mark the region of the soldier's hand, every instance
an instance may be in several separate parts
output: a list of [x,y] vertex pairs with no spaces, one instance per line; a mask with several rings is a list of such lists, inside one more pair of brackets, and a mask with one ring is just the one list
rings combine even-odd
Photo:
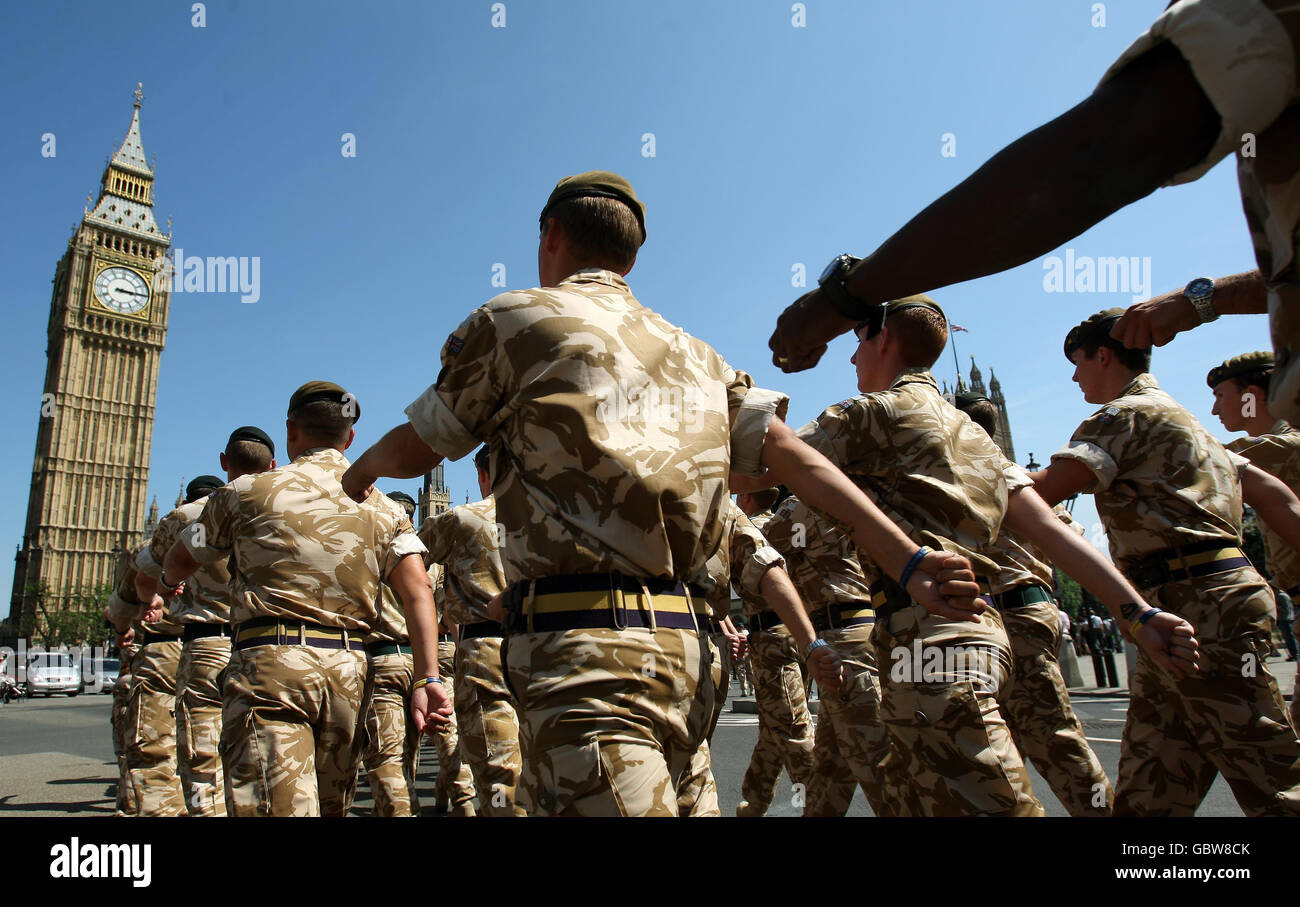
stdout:
[[119,647],[124,646],[129,646],[134,643],[135,635],[134,628],[128,627],[125,631],[118,634],[117,644]]
[[1112,328],[1111,337],[1131,348],[1140,348],[1153,345],[1162,346],[1168,343],[1179,333],[1191,330],[1199,325],[1200,321],[1190,300],[1180,291],[1140,302],[1130,306]]
[[449,729],[453,708],[452,703],[441,683],[428,683],[414,690],[411,697],[411,715],[418,731],[424,734],[425,730],[435,733],[444,733]]
[[1167,611],[1160,611],[1138,627],[1135,636],[1135,641],[1155,659],[1157,663],[1178,678],[1187,678],[1199,670],[1199,652],[1198,643],[1194,636],[1195,629],[1189,622]]
[[912,599],[927,609],[930,613],[961,621],[979,622],[979,616],[987,607],[969,561],[963,556],[941,551],[933,551],[922,560],[908,582],[907,590]]
[[504,599],[504,593],[498,593],[486,604],[486,611],[490,619],[499,623],[503,623],[505,618]]
[[810,672],[817,682],[820,688],[833,691],[839,689],[842,683],[842,661],[839,655],[831,645],[816,647],[808,658],[808,665]]
[[773,351],[773,363],[787,373],[804,370],[815,366],[825,352],[829,341],[853,328],[855,322],[839,314],[823,297],[819,287],[799,298],[779,316],[776,329],[769,340],[769,346]]
[[340,481],[345,493],[355,501],[361,502],[367,499],[374,489],[372,482],[355,471],[355,467],[349,467],[342,476]]

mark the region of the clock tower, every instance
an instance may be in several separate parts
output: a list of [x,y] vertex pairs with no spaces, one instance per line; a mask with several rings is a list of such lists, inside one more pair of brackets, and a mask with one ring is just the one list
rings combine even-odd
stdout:
[[119,562],[141,545],[160,354],[163,348],[168,314],[169,269],[164,266],[171,236],[159,229],[153,213],[154,172],[143,150],[140,125],[141,87],[137,87],[132,118],[124,140],[105,167],[97,201],[85,212],[56,267],[47,336],[47,369],[41,406],[24,537],[17,553],[10,616],[11,622],[28,630],[37,605],[36,591],[44,587],[44,609],[61,608],[98,585],[113,583]]

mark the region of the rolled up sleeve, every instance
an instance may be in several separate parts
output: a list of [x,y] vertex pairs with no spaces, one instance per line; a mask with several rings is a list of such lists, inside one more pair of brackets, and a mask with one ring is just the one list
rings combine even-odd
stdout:
[[1245,133],[1258,134],[1267,128],[1294,99],[1296,88],[1295,48],[1281,20],[1260,0],[1200,0],[1177,3],[1160,16],[1147,32],[1140,36],[1105,73],[1100,84],[1108,82],[1129,64],[1165,40],[1173,44],[1191,68],[1198,83],[1220,116],[1220,132],[1204,160],[1171,178],[1167,185],[1193,181],[1240,147]]
[[1081,491],[1085,493],[1094,493],[1108,489],[1119,473],[1118,465],[1109,453],[1098,444],[1088,441],[1070,441],[1066,447],[1052,455],[1052,460],[1061,459],[1071,459],[1076,460],[1089,469],[1095,477],[1095,481]]
[[740,475],[757,476],[763,473],[762,455],[767,433],[773,418],[783,418],[788,407],[789,397],[783,393],[758,387],[749,386],[732,412],[730,438],[732,471]]

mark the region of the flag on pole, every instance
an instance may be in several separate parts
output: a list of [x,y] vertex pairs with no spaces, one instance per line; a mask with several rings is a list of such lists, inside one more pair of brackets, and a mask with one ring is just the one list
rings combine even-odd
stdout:
[[949,327],[951,331],[956,332],[969,332],[968,329],[954,323],[950,323]]

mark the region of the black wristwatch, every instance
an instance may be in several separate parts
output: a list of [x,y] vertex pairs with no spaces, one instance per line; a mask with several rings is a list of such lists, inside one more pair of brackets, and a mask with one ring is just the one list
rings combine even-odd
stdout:
[[837,256],[829,263],[820,276],[818,282],[825,300],[840,314],[855,321],[860,321],[866,317],[869,307],[867,303],[851,294],[845,283],[847,273],[860,259],[846,253]]

